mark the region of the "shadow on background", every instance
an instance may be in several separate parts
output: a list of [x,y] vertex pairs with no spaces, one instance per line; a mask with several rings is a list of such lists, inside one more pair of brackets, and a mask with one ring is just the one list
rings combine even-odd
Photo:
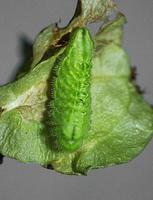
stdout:
[[30,66],[32,62],[33,52],[33,45],[32,41],[25,35],[23,34],[19,36],[19,55],[20,59],[19,63],[16,68],[16,69],[11,78],[11,81],[14,81],[19,75],[20,73],[21,75],[29,71],[30,70]]

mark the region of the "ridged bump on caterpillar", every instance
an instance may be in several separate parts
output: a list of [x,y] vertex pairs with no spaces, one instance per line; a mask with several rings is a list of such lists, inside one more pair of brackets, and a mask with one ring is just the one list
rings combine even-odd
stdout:
[[90,126],[91,104],[91,100],[90,89],[92,61],[93,43],[89,30],[86,28],[78,28],[72,32],[68,43],[66,48],[62,54],[58,56],[55,62],[54,66],[52,70],[51,83],[51,99],[49,107],[50,107],[50,117],[51,133],[54,137],[54,144],[56,148],[62,151],[73,151],[79,148],[82,144],[83,139],[88,133]]

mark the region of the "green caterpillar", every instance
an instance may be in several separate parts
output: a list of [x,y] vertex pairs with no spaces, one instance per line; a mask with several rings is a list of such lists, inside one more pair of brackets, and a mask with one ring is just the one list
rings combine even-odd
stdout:
[[63,150],[72,151],[77,149],[81,146],[83,139],[89,130],[90,122],[91,106],[90,83],[91,72],[92,62],[93,42],[90,34],[87,28],[78,28],[71,33],[69,42],[66,48],[62,54],[57,57],[55,64],[52,70],[51,94],[50,109],[50,115],[51,133],[55,138],[54,144],[58,149]]

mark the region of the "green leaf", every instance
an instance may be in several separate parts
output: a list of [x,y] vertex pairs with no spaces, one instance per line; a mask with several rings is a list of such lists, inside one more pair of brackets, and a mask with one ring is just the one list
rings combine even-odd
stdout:
[[113,0],[99,0],[95,1],[89,0],[78,0],[76,11],[68,26],[64,28],[59,28],[57,23],[50,25],[41,31],[37,36],[34,42],[33,49],[33,57],[32,68],[36,66],[41,60],[47,51],[49,51],[55,46],[62,46],[63,44],[59,42],[63,36],[68,34],[77,27],[81,27],[87,24],[95,21],[99,19],[105,19],[106,15],[107,15],[112,11],[116,9],[116,5],[111,1]]
[[84,24],[94,22],[98,20],[104,20],[109,13],[110,13],[114,10],[116,10],[116,7],[115,3],[111,0],[95,0],[97,1],[89,0],[79,0],[77,6],[74,16],[71,21],[71,23],[74,23],[76,21]]
[[53,37],[53,35],[54,25],[51,25],[47,27],[40,32],[37,36],[34,42],[33,49],[33,61],[32,66],[34,66],[40,61],[47,50],[48,50],[52,43]]
[[[121,46],[121,38],[123,26],[125,19],[123,15],[119,15],[98,32],[95,38],[96,49],[93,58],[93,62],[91,86],[92,104],[91,126],[88,137],[84,139],[82,147],[72,153],[62,151],[62,152],[55,151],[52,145],[51,137],[49,134],[47,113],[50,88],[50,72],[57,56],[63,52],[64,48],[60,48],[55,54],[40,62],[45,51],[38,45],[38,50],[40,57],[36,55],[37,64],[26,74],[14,82],[4,86],[0,87],[0,153],[4,155],[26,163],[37,163],[44,166],[51,165],[56,171],[67,174],[86,174],[89,169],[101,168],[128,162],[141,152],[153,136],[153,110],[144,100],[137,91],[135,86],[130,78],[131,72],[128,56]],[[46,42],[45,50],[49,48],[50,42]],[[69,24],[68,30],[73,27]],[[93,1],[83,2],[94,3]]]
[[123,33],[124,24],[126,23],[126,19],[124,15],[122,13],[118,13],[116,17],[112,20],[107,23],[103,26],[102,26],[98,32],[95,37],[95,40],[96,46],[102,45],[102,43],[105,44],[112,41],[119,45],[121,45],[122,41]]

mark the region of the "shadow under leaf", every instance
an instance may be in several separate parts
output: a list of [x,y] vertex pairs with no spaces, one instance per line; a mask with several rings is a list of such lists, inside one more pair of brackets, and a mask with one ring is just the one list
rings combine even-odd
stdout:
[[4,157],[1,153],[0,155],[0,164],[3,164],[3,159]]

